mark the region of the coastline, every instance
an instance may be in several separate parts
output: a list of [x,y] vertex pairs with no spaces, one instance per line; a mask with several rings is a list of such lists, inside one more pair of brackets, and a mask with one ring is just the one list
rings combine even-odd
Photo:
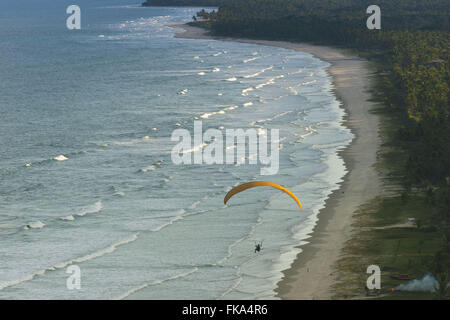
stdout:
[[353,215],[360,205],[382,193],[382,187],[380,179],[374,167],[380,145],[379,128],[379,120],[378,116],[370,112],[376,107],[376,103],[369,101],[370,97],[371,74],[368,61],[344,52],[340,49],[330,47],[280,41],[258,40],[223,37],[212,37],[203,29],[182,24],[172,24],[167,26],[185,30],[175,36],[179,38],[194,39],[209,39],[225,41],[232,41],[279,47],[307,52],[330,64],[326,71],[332,76],[334,87],[334,92],[346,111],[344,123],[352,132],[355,136],[349,146],[339,152],[339,156],[343,158],[347,169],[347,173],[338,189],[332,192],[318,215],[318,222],[306,244],[300,246],[301,250],[289,269],[283,271],[284,277],[278,284],[277,296],[282,299],[333,299],[332,287],[337,281],[334,267],[341,254],[341,250],[347,241],[351,238]]

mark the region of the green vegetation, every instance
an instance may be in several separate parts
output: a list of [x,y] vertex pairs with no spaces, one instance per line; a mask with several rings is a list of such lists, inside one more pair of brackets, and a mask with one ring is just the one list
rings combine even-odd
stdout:
[[[367,30],[366,25],[366,8],[373,3],[368,0],[229,0],[222,3],[217,12],[201,14],[207,20],[198,25],[208,28],[216,35],[296,41],[305,41],[354,49],[377,66],[378,81],[375,96],[385,106],[381,113],[389,128],[384,128],[385,143],[380,165],[385,172],[387,185],[396,186],[394,194],[367,204],[356,226],[359,230],[347,248],[348,257],[344,257],[340,262],[339,270],[361,288],[361,277],[368,278],[359,261],[384,266],[383,285],[394,288],[401,280],[389,279],[388,272],[408,273],[418,278],[430,271],[444,283],[449,278],[450,258],[450,149],[449,66],[450,42],[448,21],[450,2],[438,0],[378,0],[376,4],[381,8],[381,30]],[[386,226],[403,222],[410,217],[416,218],[416,227],[375,229],[374,226]],[[438,296],[419,294],[394,293],[387,297],[434,298]],[[346,286],[341,283],[338,292],[346,292]],[[440,299],[447,293],[441,292]]]
[[[449,263],[448,258],[442,259],[439,255],[444,247],[450,245],[450,238],[436,231],[436,227],[429,223],[428,215],[432,215],[437,212],[428,206],[426,200],[421,194],[413,195],[406,203],[398,196],[376,199],[361,207],[356,217],[355,228],[356,232],[345,248],[344,255],[339,261],[337,267],[340,275],[338,284],[334,287],[337,298],[345,298],[360,297],[366,295],[364,288],[367,277],[366,270],[367,266],[372,264],[379,265],[382,269],[382,288],[377,298],[412,299],[429,299],[436,298],[436,294],[428,293],[392,292],[392,288],[409,281],[390,278],[392,274],[406,274],[411,278],[421,278],[430,271],[436,278],[447,275],[443,267]],[[412,217],[416,219],[416,224],[406,222]]]
[[324,41],[331,43],[355,45],[362,47],[368,44],[377,48],[384,44],[378,38],[379,33],[384,35],[387,31],[402,30],[412,30],[435,31],[448,30],[448,19],[449,3],[441,0],[402,0],[398,1],[380,0],[376,2],[381,8],[383,32],[373,32],[369,35],[366,25],[367,16],[366,11],[368,6],[374,3],[368,0],[226,0],[220,6],[220,10],[210,18],[214,21],[210,26],[217,34],[261,37],[278,39],[281,37],[287,39],[306,41]]

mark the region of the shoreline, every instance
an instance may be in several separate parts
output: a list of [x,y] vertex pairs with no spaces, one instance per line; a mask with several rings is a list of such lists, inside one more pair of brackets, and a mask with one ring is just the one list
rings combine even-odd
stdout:
[[206,30],[184,24],[172,24],[167,26],[184,30],[184,32],[175,34],[176,38],[230,41],[280,47],[309,53],[320,59],[331,64],[326,70],[331,77],[334,87],[333,91],[340,102],[346,113],[343,124],[350,129],[355,137],[346,148],[338,152],[339,156],[343,158],[347,172],[338,188],[330,194],[323,207],[318,214],[318,222],[304,245],[296,246],[302,250],[296,257],[290,268],[282,272],[284,276],[278,284],[276,291],[278,298],[291,300],[298,299],[333,299],[332,287],[337,281],[334,267],[346,242],[351,238],[353,215],[360,205],[382,193],[381,181],[374,167],[381,140],[378,134],[379,128],[379,117],[369,111],[376,109],[376,103],[370,101],[371,72],[368,61],[344,52],[340,49],[325,46],[279,41],[209,36]]

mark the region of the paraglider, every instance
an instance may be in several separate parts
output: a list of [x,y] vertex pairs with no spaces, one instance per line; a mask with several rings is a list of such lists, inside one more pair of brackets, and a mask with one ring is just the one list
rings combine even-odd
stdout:
[[298,199],[291,191],[284,187],[280,185],[271,182],[263,181],[255,181],[253,182],[245,183],[234,188],[227,193],[224,199],[224,204],[226,204],[231,197],[241,192],[254,187],[266,186],[275,188],[281,190],[286,193],[294,199],[300,208],[300,210],[302,210],[302,206],[299,200]]
[[[239,193],[248,189],[255,187],[266,186],[275,188],[281,190],[286,193],[294,199],[299,207],[301,211],[302,210],[302,206],[299,200],[298,199],[291,191],[284,187],[280,185],[271,182],[263,181],[255,181],[253,182],[245,183],[234,188],[227,193],[224,199],[224,204],[226,204],[230,198]],[[262,249],[262,241],[259,243],[255,243],[255,247],[254,252],[256,253],[261,251]]]

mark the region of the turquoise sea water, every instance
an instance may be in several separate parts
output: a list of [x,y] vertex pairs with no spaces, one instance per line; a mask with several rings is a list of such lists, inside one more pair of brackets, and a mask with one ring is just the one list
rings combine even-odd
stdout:
[[[352,140],[352,134],[341,124],[344,113],[334,95],[331,80],[324,69],[329,65],[308,54],[279,48],[239,43],[173,38],[175,31],[164,24],[189,20],[200,8],[142,8],[131,0],[76,1],[81,8],[82,30],[66,29],[66,9],[73,1],[42,1],[3,0],[0,7],[0,299],[235,299],[274,298],[276,285],[299,251],[295,246],[307,240],[325,200],[345,174],[344,163],[335,153]],[[173,165],[170,154],[175,144],[170,138],[174,129],[185,128],[192,132],[194,120],[202,120],[204,128],[280,129],[280,171],[274,176],[260,176],[260,165]],[[233,198],[226,207],[222,199],[232,186],[257,179],[271,181],[289,187],[300,199],[304,207],[302,213],[286,194],[267,188],[254,189]],[[66,268],[74,263],[81,269],[81,290],[68,290]],[[254,255],[253,248],[256,241],[263,241],[263,252]]]

